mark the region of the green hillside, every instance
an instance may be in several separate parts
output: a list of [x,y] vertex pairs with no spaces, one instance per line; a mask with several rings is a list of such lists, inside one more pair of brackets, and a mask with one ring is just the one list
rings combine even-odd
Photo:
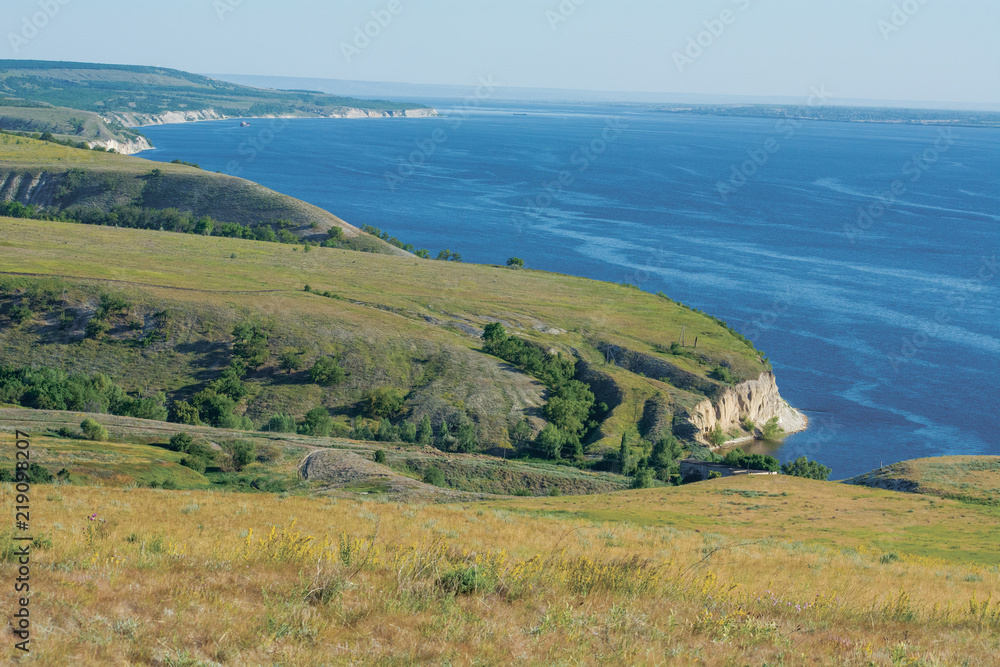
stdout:
[[264,90],[215,80],[202,76],[168,68],[53,61],[0,60],[0,129],[40,134],[47,132],[62,140],[95,143],[106,146],[111,142],[127,143],[137,140],[142,135],[127,128],[163,121],[164,114],[181,114],[176,120],[194,114],[201,118],[281,116],[302,117],[334,117],[357,111],[377,115],[404,115],[408,112],[430,110],[418,104],[358,99],[305,91]]
[[[308,410],[321,406],[334,416],[334,434],[348,435],[360,416],[374,430],[384,418],[395,429],[430,418],[437,438],[467,440],[464,448],[480,449],[510,445],[512,428],[525,421],[535,434],[548,421],[573,423],[550,405],[555,387],[580,386],[594,392],[578,432],[591,453],[617,448],[626,430],[653,440],[669,433],[675,417],[725,386],[709,376],[725,363],[733,381],[757,377],[766,367],[756,351],[718,322],[666,299],[628,287],[545,272],[314,248],[176,233],[29,220],[0,221],[0,244],[5,248],[0,306],[0,341],[8,367],[39,365],[87,374],[104,373],[126,390],[150,397],[166,392],[166,408],[174,412],[176,402],[195,400],[212,386],[237,397],[233,413],[245,427],[259,428],[274,415],[287,413],[300,422]],[[530,374],[482,350],[481,331],[497,321],[545,362],[547,371]],[[643,377],[607,361],[604,350],[608,345],[642,354],[671,370],[672,378]],[[263,340],[258,358],[234,391],[224,387],[239,344],[244,352]],[[338,380],[317,385],[309,371],[323,357],[344,372]],[[700,340],[696,355],[688,349],[668,351],[683,329]],[[575,376],[576,386],[550,380],[552,368]],[[572,411],[582,404],[567,396],[559,406]],[[371,393],[380,388],[390,393],[384,403]],[[243,344],[234,339],[238,325],[245,326]]]
[[282,230],[295,235],[287,240],[310,239],[317,243],[329,238],[329,230],[338,226],[344,231],[339,245],[350,249],[401,254],[399,249],[360,231],[327,211],[240,178],[205,171],[190,165],[154,163],[143,159],[75,148],[8,134],[0,134],[0,199],[33,207],[32,211],[45,216],[62,216],[104,224],[124,226],[128,215],[134,217],[141,211],[172,211],[169,215],[156,217],[146,224],[139,221],[133,224],[186,231],[184,224],[193,229],[198,219],[208,216],[216,222],[211,233],[220,233],[222,223],[269,227],[279,234]]

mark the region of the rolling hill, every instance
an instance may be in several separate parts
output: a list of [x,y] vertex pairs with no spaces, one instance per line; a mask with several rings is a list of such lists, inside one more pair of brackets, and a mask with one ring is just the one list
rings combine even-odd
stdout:
[[47,132],[61,139],[111,148],[124,153],[132,153],[151,147],[146,139],[129,128],[160,123],[244,117],[323,117],[328,118],[432,115],[433,109],[417,104],[357,99],[307,91],[264,90],[215,80],[202,76],[168,68],[53,61],[0,60],[0,129],[41,134]]

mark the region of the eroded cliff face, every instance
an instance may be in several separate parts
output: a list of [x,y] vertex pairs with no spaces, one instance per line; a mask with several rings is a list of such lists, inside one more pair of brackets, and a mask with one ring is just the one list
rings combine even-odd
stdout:
[[[114,119],[129,127],[133,127],[213,120],[222,120],[236,117],[223,115],[212,109],[186,111],[173,111],[160,114],[153,114],[118,112],[109,115]],[[344,118],[428,117],[438,115],[436,110],[431,108],[393,111],[381,111],[341,107],[323,115],[309,116],[293,115],[271,116],[262,116],[266,118],[288,118],[311,117]]]
[[92,148],[95,146],[100,146],[106,149],[112,149],[119,154],[130,155],[153,148],[153,147],[145,137],[140,137],[134,141],[123,142],[112,140],[101,140],[87,143]]
[[773,373],[767,372],[760,375],[757,379],[745,381],[725,390],[714,402],[707,399],[698,404],[686,415],[686,419],[697,432],[695,436],[698,440],[707,443],[707,434],[719,425],[724,432],[739,427],[743,419],[748,418],[757,426],[761,427],[771,419],[777,417],[779,426],[787,433],[791,433],[805,430],[808,424],[808,420],[805,415],[791,407],[780,395]]
[[0,201],[7,202],[18,202],[22,204],[43,207],[51,205],[55,192],[55,179],[48,172],[36,173],[27,173],[15,171],[9,172],[0,170]]

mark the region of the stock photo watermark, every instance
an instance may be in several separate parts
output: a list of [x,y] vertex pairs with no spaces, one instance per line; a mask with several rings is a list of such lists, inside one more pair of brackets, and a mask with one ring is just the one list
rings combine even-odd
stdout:
[[244,0],[213,0],[213,7],[220,21],[224,21],[227,14],[234,12],[237,8],[243,4]]
[[545,12],[545,17],[552,31],[557,31],[560,25],[570,19],[578,10],[580,6],[586,4],[587,0],[562,0],[555,10],[550,9]]
[[[714,18],[703,21],[703,30],[688,38],[686,46],[682,50],[673,52],[673,61],[679,73],[683,73],[687,67],[694,64],[725,32],[728,27],[736,23],[739,14],[731,9],[724,9]],[[745,11],[752,5],[752,0],[731,0],[733,4],[741,11]]]
[[886,190],[874,194],[876,200],[866,206],[857,207],[856,218],[853,222],[846,222],[843,227],[843,233],[853,245],[888,212],[895,206],[901,203],[900,198],[910,190],[909,184],[917,183],[941,158],[955,143],[957,136],[953,128],[943,128],[938,131],[938,136],[930,147],[913,156],[902,165],[901,172],[905,178],[895,179]]
[[899,4],[894,4],[890,16],[886,19],[879,19],[877,26],[884,40],[888,41],[893,34],[900,31],[919,11],[927,2],[927,0],[906,0]]
[[253,161],[274,142],[278,134],[282,132],[288,125],[290,121],[285,118],[272,118],[266,126],[242,141],[237,148],[237,153],[243,158],[239,160],[232,160],[226,163],[225,173],[231,176],[239,176],[243,169]]
[[12,31],[7,34],[12,50],[16,54],[33,39],[59,14],[63,7],[69,4],[73,0],[38,0],[37,5],[39,11],[22,17],[20,29],[16,32]]
[[[399,155],[398,164],[394,171],[388,170],[384,173],[386,184],[394,192],[406,181],[413,177],[421,166],[427,163],[443,144],[448,143],[449,135],[446,129],[438,127],[434,129],[428,137],[414,141],[414,149],[407,155]],[[448,130],[455,130],[467,120],[470,112],[480,107],[483,101],[492,98],[503,84],[494,81],[492,75],[480,78],[474,93],[464,99],[462,104],[453,114],[449,114],[445,121]]]
[[[724,202],[728,202],[729,197],[745,186],[770,160],[772,156],[782,150],[782,142],[792,139],[805,124],[806,119],[790,117],[778,120],[775,125],[774,134],[766,139],[760,146],[746,150],[748,159],[740,163],[732,165],[728,179],[716,181],[716,190]],[[824,107],[834,95],[823,84],[818,88],[812,86],[805,108]],[[789,112],[791,116],[801,115],[803,106]]]
[[354,58],[361,55],[391,24],[396,16],[400,15],[405,9],[402,0],[390,0],[383,9],[370,11],[370,15],[372,19],[363,25],[356,27],[351,41],[342,41],[340,47],[342,54],[349,65]]

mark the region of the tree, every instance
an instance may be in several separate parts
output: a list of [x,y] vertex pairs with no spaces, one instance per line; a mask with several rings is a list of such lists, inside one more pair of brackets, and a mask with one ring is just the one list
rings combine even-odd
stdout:
[[215,226],[214,220],[208,216],[204,216],[198,220],[194,228],[194,233],[197,234],[207,236],[211,236]]
[[334,425],[333,420],[326,408],[320,407],[316,407],[306,413],[305,418],[299,430],[303,434],[321,437],[326,437],[330,435]]
[[386,455],[384,450],[379,449],[375,451],[374,456],[374,460],[376,463],[384,465],[386,462]]
[[468,453],[476,451],[478,447],[477,433],[473,423],[464,419],[458,426],[456,434],[457,442],[456,447],[456,451]]
[[298,350],[294,348],[285,347],[279,355],[279,367],[283,370],[290,374],[293,371],[297,371],[301,369],[303,363],[302,358],[305,353],[304,350]]
[[235,326],[232,334],[234,338],[233,351],[235,356],[246,364],[250,369],[256,369],[265,364],[269,356],[268,343],[269,333],[259,325],[248,322],[243,322]]
[[335,358],[329,357],[322,357],[317,360],[309,371],[310,379],[313,383],[325,386],[329,386],[343,382],[346,376],[344,369],[340,366]]
[[565,442],[565,436],[554,424],[548,423],[538,435],[538,443],[542,450],[549,458],[556,459],[561,458],[563,445]]
[[393,442],[398,440],[398,430],[388,419],[383,418],[380,423],[375,435],[376,441]]
[[198,409],[192,406],[186,401],[180,401],[175,401],[172,405],[169,420],[174,423],[193,425],[202,425]]
[[421,445],[428,446],[432,444],[434,435],[432,424],[429,415],[425,414],[422,419],[417,432],[417,438],[416,442]]
[[832,471],[830,468],[818,462],[808,460],[806,456],[801,456],[791,462],[784,464],[781,468],[781,472],[786,475],[794,476],[823,481],[827,481]]
[[633,478],[631,485],[631,489],[639,489],[652,488],[654,477],[652,468],[643,467],[638,470]]
[[390,387],[379,387],[379,388],[365,392],[363,399],[363,403],[366,416],[374,419],[389,418],[397,414],[402,410],[405,400],[400,390]]
[[532,431],[530,424],[525,419],[516,424],[511,430],[510,436],[516,447],[521,447],[531,439]]
[[404,421],[399,427],[399,439],[406,443],[414,443],[417,439],[417,426],[409,421]]
[[255,460],[256,456],[256,445],[250,441],[242,440],[235,440],[225,445],[225,450],[231,457],[233,466],[236,471],[240,471]]
[[523,268],[525,264],[524,260],[520,258],[516,257],[512,257],[507,260],[506,265],[510,267]]
[[442,261],[448,261],[450,258],[452,253],[449,249],[445,249],[440,251],[436,259]]
[[180,432],[169,439],[169,449],[176,452],[188,453],[193,443],[193,438],[185,432]]
[[650,457],[650,466],[656,469],[660,469],[669,467],[678,459],[682,456],[683,449],[677,438],[672,435],[667,435],[656,442],[653,447]]
[[86,418],[81,422],[80,427],[85,437],[91,440],[107,440],[109,435],[107,429],[91,418]]

